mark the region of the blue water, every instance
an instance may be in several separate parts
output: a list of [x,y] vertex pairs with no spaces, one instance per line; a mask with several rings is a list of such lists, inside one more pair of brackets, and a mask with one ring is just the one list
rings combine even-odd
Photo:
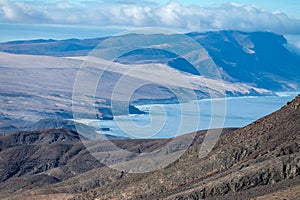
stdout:
[[142,110],[149,112],[150,114],[125,116],[117,116],[114,121],[96,120],[91,120],[83,121],[87,124],[94,126],[99,126],[103,128],[107,127],[111,129],[111,130],[104,133],[120,136],[124,136],[132,138],[166,138],[184,134],[199,130],[202,130],[211,128],[234,127],[242,127],[254,121],[279,109],[294,98],[298,94],[281,94],[278,96],[242,97],[235,97],[223,99],[207,100],[202,100],[181,104],[170,104],[160,105],[158,104],[137,106]]

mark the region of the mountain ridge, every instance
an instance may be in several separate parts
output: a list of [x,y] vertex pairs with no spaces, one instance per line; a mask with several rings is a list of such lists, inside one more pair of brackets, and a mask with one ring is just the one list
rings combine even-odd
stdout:
[[[201,33],[187,33],[186,36],[194,40],[205,49],[217,66],[221,73],[224,80],[234,82],[244,82],[254,86],[276,91],[291,91],[299,90],[300,74],[299,68],[300,56],[290,51],[286,48],[287,40],[281,35],[270,32],[247,32],[232,30],[225,30],[221,31],[213,31]],[[0,43],[0,51],[18,54],[39,55],[57,56],[62,57],[86,56],[100,43],[107,39],[112,40],[118,40],[118,38],[127,38],[129,41],[134,40],[138,41],[144,35],[132,34],[120,36],[79,40],[80,39],[57,40],[43,40],[23,41]],[[163,63],[180,70],[195,74],[200,73],[190,67],[188,62],[184,59],[180,58],[174,59],[177,55],[172,55],[172,52],[153,52],[137,50],[135,53],[129,52],[118,59],[117,62],[130,64],[139,63]],[[155,41],[161,36],[162,44],[159,45],[164,45],[164,41],[170,43],[167,45],[172,45],[170,38],[177,36],[175,35],[167,39],[163,34],[159,35],[150,35],[146,37],[150,41],[152,36]],[[122,44],[118,44],[121,46],[114,46],[114,48],[122,48]]]
[[[20,171],[0,184],[1,193],[0,198],[7,199],[19,199],[20,195],[26,199],[36,198],[45,199],[49,198],[81,200],[98,199],[216,199],[253,199],[286,191],[286,199],[297,199],[298,195],[294,191],[300,184],[300,136],[299,132],[300,106],[300,94],[292,101],[287,103],[281,109],[242,128],[235,130],[225,129],[214,148],[206,157],[199,159],[199,149],[203,141],[206,131],[201,131],[197,133],[186,135],[180,137],[195,137],[191,145],[179,159],[165,168],[150,173],[136,174],[125,173],[105,167],[89,154],[80,143],[59,141],[46,145],[28,145],[9,148],[0,151],[0,165],[5,162],[20,161]],[[169,142],[171,139],[152,139],[148,140],[117,140],[113,143],[124,149],[134,152],[152,151]],[[35,169],[23,166],[36,162],[27,162],[34,158],[35,153],[40,156],[39,167]],[[0,136],[0,145],[6,144],[5,139],[9,134]],[[54,163],[46,159],[45,152],[50,152]],[[55,156],[59,155],[58,152],[63,152],[62,156],[57,162]],[[19,155],[15,158],[7,155]],[[4,155],[10,158],[5,161]],[[46,188],[42,183],[49,184]],[[2,167],[2,169],[15,169]],[[47,130],[51,132],[56,130]],[[24,153],[15,153],[19,151]],[[84,163],[80,162],[85,159]]]

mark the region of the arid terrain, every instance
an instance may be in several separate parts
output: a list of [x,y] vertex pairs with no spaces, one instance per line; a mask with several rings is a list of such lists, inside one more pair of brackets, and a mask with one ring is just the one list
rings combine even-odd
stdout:
[[[120,94],[114,96],[114,100],[121,105],[128,101],[128,94],[133,93],[129,102],[131,106],[155,103],[174,103],[216,97],[250,96],[273,95],[277,92],[299,91],[300,73],[299,68],[300,56],[287,48],[287,39],[282,35],[269,32],[254,32],[232,31],[227,30],[198,33],[194,32],[183,35],[177,35],[151,34],[147,35],[131,34],[115,37],[87,39],[47,40],[40,39],[36,40],[3,42],[0,47],[0,133],[21,130],[31,130],[31,126],[39,121],[47,118],[64,120],[73,118],[72,105],[81,111],[80,115],[89,115],[83,118],[95,118],[96,114],[101,118],[112,119],[111,111],[113,94]],[[117,106],[116,110],[117,114],[128,114],[128,110],[122,106]],[[83,86],[82,92],[76,85],[88,85],[91,90],[92,86],[97,85],[94,92],[88,90]],[[120,51],[125,51],[124,55],[116,56],[115,61],[111,56]],[[139,114],[139,110],[133,109],[129,114]],[[88,75],[88,79],[79,79],[80,75]],[[119,91],[115,93],[111,92],[120,84]],[[137,47],[132,49],[127,49],[127,45]],[[96,113],[90,108],[95,107]],[[150,44],[143,43],[150,40]],[[83,95],[76,96],[76,92]],[[43,128],[51,128],[48,126],[40,127]]]
[[219,0],[169,0],[165,1],[149,0],[136,1],[130,0],[43,0],[0,0],[0,200],[235,200],[300,200],[300,1],[290,0],[273,1]]
[[[300,171],[300,136],[299,132],[300,116],[300,94],[293,101],[288,103],[279,110],[268,116],[264,117],[245,127],[238,129],[224,129],[222,134],[213,150],[203,158],[199,159],[198,153],[206,131],[185,135],[175,139],[194,137],[193,142],[184,154],[178,160],[166,167],[149,173],[142,173],[134,174],[115,170],[103,165],[92,156],[82,143],[85,139],[80,137],[76,132],[65,129],[52,129],[27,132],[17,132],[0,135],[1,199],[123,199],[299,199]],[[125,140],[111,140],[116,146],[134,153],[150,152],[170,142],[172,139]],[[98,152],[105,152],[105,140],[96,144],[99,148]],[[167,153],[173,153],[182,149],[178,146]],[[128,162],[125,158],[116,162],[123,163]],[[109,153],[117,155],[117,150]]]

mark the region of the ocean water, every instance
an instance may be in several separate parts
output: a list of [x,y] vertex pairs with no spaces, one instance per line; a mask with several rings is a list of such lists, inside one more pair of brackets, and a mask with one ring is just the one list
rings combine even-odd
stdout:
[[155,104],[138,106],[139,109],[149,112],[149,114],[140,115],[116,116],[113,121],[105,120],[77,120],[88,125],[104,128],[110,128],[110,131],[106,131],[105,133],[118,136],[123,136],[133,138],[168,138],[192,132],[199,130],[203,130],[211,128],[242,127],[279,109],[294,98],[298,94],[294,93],[278,93],[278,96],[260,96],[234,97],[222,99],[207,99],[181,104]]

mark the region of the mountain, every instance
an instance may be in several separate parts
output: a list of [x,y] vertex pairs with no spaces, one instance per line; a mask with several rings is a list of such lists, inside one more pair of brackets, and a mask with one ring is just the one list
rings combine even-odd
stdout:
[[[0,159],[1,171],[0,198],[5,199],[131,199],[253,199],[272,198],[283,194],[285,199],[299,199],[300,173],[300,136],[299,132],[300,116],[300,94],[293,101],[289,102],[279,110],[240,129],[224,129],[214,148],[206,156],[199,158],[199,153],[206,131],[201,131],[171,139],[127,140],[114,140],[114,144],[118,147],[133,153],[152,152],[173,141],[184,141],[190,137],[194,138],[192,143],[180,158],[168,166],[153,172],[133,174],[112,169],[103,165],[93,157],[85,147],[86,145],[95,149],[99,154],[108,152],[113,157],[121,154],[118,150],[109,149],[105,140],[93,141],[79,140],[78,134],[65,129],[10,133],[0,135]],[[155,155],[164,157],[182,150],[182,145],[171,146],[165,153]],[[114,161],[122,165],[130,162],[130,156]],[[87,142],[84,147],[83,142]]]
[[[158,103],[171,103],[186,102],[197,99],[228,96],[245,96],[272,95],[278,91],[299,91],[300,73],[300,56],[288,50],[286,40],[283,36],[268,32],[217,31],[218,32],[194,33],[186,34],[182,41],[182,35],[172,34],[174,35],[154,34],[150,35],[134,34],[104,38],[86,39],[14,41],[0,44],[0,133],[19,130],[32,130],[24,127],[32,126],[40,120],[47,119],[64,120],[73,118],[72,105],[82,112],[77,113],[80,118],[113,120],[114,115],[146,114],[136,108],[135,105]],[[95,93],[95,98],[90,95],[85,95],[80,97],[74,96],[74,86],[76,82],[78,73],[83,71],[90,76],[87,80],[94,80],[87,84],[98,84]],[[142,44],[146,41],[154,41],[156,45],[127,52],[110,62],[115,52],[122,52],[128,42],[137,45]],[[200,45],[196,52],[190,52],[191,40]],[[195,59],[198,64],[194,66],[188,62],[188,58]],[[104,41],[103,47],[94,48],[100,43]],[[215,63],[220,76],[216,78],[216,73]],[[114,92],[117,85],[121,85],[118,92]],[[171,50],[182,52],[183,56],[171,51]],[[112,105],[111,98],[115,98]],[[131,95],[128,103],[128,95]],[[88,56],[93,49],[96,49]],[[117,84],[123,80],[122,84]]]
[[[66,58],[62,57],[23,55],[11,54],[0,52],[0,133],[15,130],[29,130],[24,128],[32,125],[43,119],[53,119],[64,120],[73,118],[72,105],[82,112],[78,113],[83,118],[96,119],[96,118],[109,120],[113,119],[112,112],[116,115],[137,114],[146,114],[133,106],[137,104],[162,103],[179,103],[174,93],[180,94],[181,100],[184,102],[197,98],[201,99],[208,98],[212,95],[217,97],[224,96],[223,85],[226,89],[227,94],[233,96],[258,95],[272,95],[271,91],[255,87],[241,83],[234,83],[206,78],[206,77],[194,75],[182,72],[163,64],[140,64],[135,66],[125,64],[113,63],[109,69],[104,69],[109,62],[105,60],[93,59],[84,62],[85,57],[70,57]],[[74,86],[78,71],[83,63],[89,67],[86,70],[91,72],[89,80],[97,79],[91,82],[96,84],[98,79],[103,72],[101,79],[95,92],[95,99],[91,95],[87,95],[81,98],[73,98]],[[115,86],[121,78],[126,82],[122,84],[121,90],[118,97],[114,99],[114,104],[112,105],[111,100]],[[140,85],[144,85],[133,92],[129,86]],[[128,95],[132,95],[128,106],[127,99]],[[189,84],[183,81],[177,79],[186,80]],[[135,70],[131,70],[134,66]],[[193,98],[194,93],[196,97]]]
[[3,51],[9,53],[17,54],[40,55],[63,56],[78,56],[87,55],[87,53],[94,49],[99,43],[106,38],[98,38],[96,39],[89,39],[81,40],[77,39],[57,40],[51,40],[53,39],[45,40],[41,39],[37,40],[23,41],[13,41],[9,42],[1,43],[0,51]]
[[[206,50],[221,72],[224,80],[232,82],[240,82],[247,83],[255,87],[276,91],[299,90],[300,75],[300,70],[299,66],[300,60],[300,56],[290,51],[286,48],[287,42],[284,36],[268,32],[247,32],[226,30],[220,31],[200,33],[189,33],[185,35],[190,37],[201,45]],[[126,40],[134,42],[139,42],[145,40],[162,41],[153,48],[139,49],[127,53],[116,60],[118,62],[128,64],[134,64],[157,63],[166,64],[178,70],[196,75],[200,73],[192,67],[186,60],[171,52],[166,51],[158,48],[167,45],[172,45],[176,39],[177,35],[163,35],[158,34],[148,35],[144,39],[144,35],[130,34],[125,36],[109,37],[109,40],[118,41],[111,46],[114,48],[122,48],[122,40]],[[66,56],[70,57],[79,56],[87,56],[96,46],[107,38],[98,38],[82,40],[75,39],[63,40],[47,40],[17,41],[2,43],[0,45],[0,51],[17,54],[60,56]],[[182,48],[186,48],[190,44],[183,44]],[[179,48],[174,45],[174,49]]]
[[216,64],[224,74],[223,77],[226,80],[230,80],[251,83],[257,87],[273,90],[286,90],[299,89],[300,74],[300,70],[299,66],[300,62],[300,57],[292,52],[290,52],[286,46],[287,42],[284,36],[275,34],[270,32],[257,32],[249,33],[238,31],[222,31],[220,32],[196,33],[187,34],[190,36],[201,44],[209,53]]

